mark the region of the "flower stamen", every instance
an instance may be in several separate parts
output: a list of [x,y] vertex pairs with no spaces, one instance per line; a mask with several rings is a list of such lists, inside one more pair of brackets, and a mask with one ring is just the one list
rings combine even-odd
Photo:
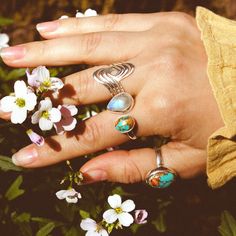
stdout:
[[15,102],[17,106],[21,107],[21,108],[25,107],[25,100],[21,98],[17,98]]

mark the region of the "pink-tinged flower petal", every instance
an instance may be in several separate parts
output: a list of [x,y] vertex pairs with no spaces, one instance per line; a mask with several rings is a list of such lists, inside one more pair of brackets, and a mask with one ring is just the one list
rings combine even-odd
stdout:
[[16,81],[14,85],[14,88],[15,96],[19,98],[24,98],[26,96],[27,92],[27,87],[24,81]]
[[39,126],[42,131],[44,131],[51,130],[53,126],[53,122],[51,120],[43,118],[42,116],[39,120]]
[[32,124],[36,124],[40,122],[39,121],[41,113],[38,111],[37,111],[31,116],[31,120]]
[[7,45],[7,44],[9,41],[9,36],[7,34],[3,33],[1,34],[0,35],[0,47],[6,45]]
[[36,144],[38,146],[43,146],[44,144],[44,138],[33,131],[34,130],[28,129],[30,130],[26,130],[28,131],[26,132],[32,142]]
[[72,105],[59,105],[58,108],[61,112],[63,116],[63,117],[67,117],[74,116],[78,113],[78,108],[77,110],[76,106]]
[[134,210],[135,209],[135,205],[133,200],[127,200],[121,204],[121,209],[125,212],[130,212]]
[[110,224],[115,222],[118,218],[118,216],[115,210],[114,209],[110,209],[106,211],[103,213],[103,218],[106,222]]
[[70,131],[74,129],[76,127],[77,121],[75,118],[72,117],[70,118],[65,119],[63,123],[63,127],[65,131]]
[[40,111],[44,111],[49,110],[52,108],[52,103],[50,98],[46,97],[44,100],[40,101],[39,108]]
[[4,112],[11,112],[15,106],[15,103],[16,97],[12,96],[5,96],[7,97],[3,97],[0,101],[1,105],[1,110]]
[[115,209],[116,208],[121,207],[121,202],[122,202],[121,198],[118,194],[114,194],[114,195],[108,197],[108,202],[111,207]]
[[97,224],[93,219],[89,218],[85,218],[87,219],[83,219],[81,222],[80,227],[85,231],[95,231],[97,227]]
[[124,212],[119,214],[118,215],[118,219],[121,225],[126,226],[124,227],[129,227],[134,221],[134,220],[131,214]]
[[55,123],[60,121],[61,119],[61,112],[56,108],[52,108],[50,111],[50,120]]
[[50,73],[48,69],[44,66],[39,66],[33,70],[32,73],[34,73],[38,75],[38,79],[41,84],[44,80],[51,78],[50,77]]
[[54,123],[54,127],[58,135],[60,135],[64,134],[65,131],[63,127],[61,122],[56,122],[58,123]]
[[27,116],[27,112],[26,108],[23,108],[15,107],[12,112],[11,115],[11,122],[15,124],[21,124],[26,120]]
[[51,90],[55,90],[56,91],[64,87],[64,84],[61,79],[55,77],[51,77],[50,79],[52,83],[51,87],[50,88]]
[[29,68],[26,69],[27,80],[28,84],[33,87],[38,87],[40,86],[39,77],[36,71],[33,70],[31,74]]
[[27,110],[32,111],[35,107],[37,103],[37,96],[33,93],[29,93],[25,98],[25,105],[27,109]]
[[147,220],[146,220],[148,216],[148,212],[147,211],[143,209],[144,210],[136,210],[135,213],[135,223],[138,224],[146,224],[147,222]]

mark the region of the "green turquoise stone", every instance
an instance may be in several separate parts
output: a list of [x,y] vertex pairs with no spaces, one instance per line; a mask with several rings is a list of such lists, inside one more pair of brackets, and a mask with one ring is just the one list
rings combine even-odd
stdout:
[[167,173],[161,176],[160,179],[159,187],[161,188],[165,188],[171,185],[171,184],[174,180],[175,177],[174,174],[169,172],[170,173]]
[[132,130],[135,124],[135,120],[130,116],[122,116],[124,117],[120,117],[117,121],[115,125],[115,129],[122,133],[127,133]]

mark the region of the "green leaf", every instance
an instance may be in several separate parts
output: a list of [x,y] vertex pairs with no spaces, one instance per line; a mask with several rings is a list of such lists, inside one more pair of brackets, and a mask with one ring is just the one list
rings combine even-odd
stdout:
[[24,75],[25,75],[25,69],[13,69],[13,71],[12,69],[10,73],[8,73],[8,75],[3,79],[6,81],[14,80],[18,79]]
[[4,26],[12,24],[14,21],[13,20],[8,18],[0,17],[0,26]]
[[79,211],[80,215],[83,219],[90,218],[90,213],[86,211],[82,210]]
[[2,169],[4,171],[22,171],[23,169],[23,168],[15,166],[13,163],[11,158],[4,156],[0,155],[0,169]]
[[6,193],[5,196],[9,201],[13,200],[18,197],[22,195],[23,193],[24,195],[25,190],[21,189],[20,188],[21,183],[22,185],[23,179],[22,175],[21,175],[16,178],[16,179],[9,188]]
[[29,213],[25,212],[24,212],[19,215],[18,216],[16,212],[13,212],[11,216],[12,217],[12,221],[17,225],[18,225],[20,233],[20,235],[25,236],[31,236],[33,235],[32,230],[30,224],[31,215]]
[[167,229],[166,223],[165,221],[165,217],[166,213],[165,211],[161,211],[156,220],[152,221],[152,223],[159,232],[164,233]]
[[236,236],[236,221],[234,217],[227,211],[224,211],[221,216],[221,224],[218,229],[221,235],[224,236]]
[[36,234],[36,236],[46,236],[50,234],[53,230],[55,228],[55,224],[52,222],[51,222],[47,224],[40,229]]

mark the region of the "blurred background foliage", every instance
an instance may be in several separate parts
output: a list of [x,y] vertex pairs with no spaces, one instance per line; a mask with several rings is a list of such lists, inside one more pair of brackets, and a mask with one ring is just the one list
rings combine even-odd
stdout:
[[[228,236],[236,236],[236,222],[234,218],[236,214],[236,202],[235,181],[232,181],[220,189],[213,191],[207,186],[206,177],[201,177],[191,180],[180,180],[169,189],[161,191],[150,189],[143,184],[126,185],[107,183],[102,183],[79,187],[83,197],[79,204],[71,205],[56,199],[55,192],[63,187],[58,184],[68,170],[64,163],[45,168],[32,170],[24,170],[13,165],[9,157],[18,149],[30,143],[20,126],[14,126],[10,123],[0,120],[0,235],[9,236],[29,236],[34,235],[38,236],[55,235],[71,236],[84,235],[79,226],[81,219],[89,216],[100,219],[103,208],[108,196],[113,193],[119,193],[125,198],[130,198],[134,199],[138,208],[146,208],[149,213],[149,223],[141,227],[133,226],[131,230],[124,230],[112,233],[112,235],[143,235],[148,234],[152,236],[156,235],[171,236],[215,236],[219,235]],[[1,0],[0,9],[0,31],[9,34],[11,45],[41,39],[34,26],[40,22],[56,19],[63,15],[74,16],[76,10],[83,11],[88,8],[96,9],[99,14],[139,12],[143,13],[176,10],[186,12],[193,15],[197,5],[204,6],[222,15],[232,19],[236,18],[236,0],[102,0],[30,0]],[[12,91],[12,86],[15,80],[24,77],[25,70],[9,68],[0,61],[0,98]],[[70,73],[84,69],[84,65],[59,68],[51,68],[52,73],[61,77]],[[93,110],[98,111],[104,106],[93,106],[87,107],[81,107],[79,117],[80,119]],[[151,140],[139,140],[136,144],[126,144],[121,148],[130,148],[134,145],[138,147],[152,145]],[[79,168],[88,158],[92,158],[94,154],[71,161],[74,168]]]

